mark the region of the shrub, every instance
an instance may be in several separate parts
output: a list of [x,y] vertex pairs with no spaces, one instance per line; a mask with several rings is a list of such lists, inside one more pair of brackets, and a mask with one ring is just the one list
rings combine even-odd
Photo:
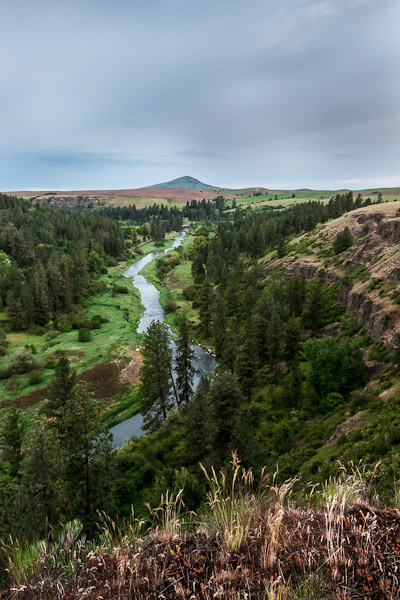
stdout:
[[8,375],[21,374],[26,373],[41,366],[40,362],[33,355],[31,348],[21,348],[10,358],[8,364],[7,369]]
[[28,374],[29,381],[31,385],[38,384],[42,379],[43,372],[42,369],[35,369],[31,371]]
[[125,286],[115,284],[112,289],[112,294],[113,296],[119,293],[122,294],[127,294],[129,293],[129,289]]
[[80,329],[78,335],[78,341],[81,342],[89,342],[91,339],[91,333],[89,329],[83,328],[84,329]]
[[7,382],[5,386],[6,390],[8,391],[15,392],[17,391],[19,387],[20,381],[19,377],[15,375],[13,375]]
[[46,365],[45,365],[47,369],[55,369],[58,364],[58,362],[57,358],[53,356],[49,356],[46,360]]
[[196,297],[196,290],[194,286],[188,286],[183,289],[182,292],[184,298],[189,301],[193,301]]
[[344,316],[342,321],[341,328],[341,333],[342,335],[350,337],[357,333],[360,330],[361,326],[358,321],[357,313],[351,313]]
[[93,321],[97,321],[101,323],[105,323],[109,322],[109,319],[99,314],[97,314],[93,316],[91,320]]
[[82,317],[77,315],[73,318],[72,323],[73,329],[80,329],[84,327],[85,321]]
[[370,360],[374,360],[386,362],[389,362],[391,357],[389,352],[385,345],[383,341],[380,341],[376,342],[371,350],[369,357]]
[[168,314],[175,312],[176,308],[177,308],[175,302],[172,300],[170,299],[166,301],[163,307],[163,310]]

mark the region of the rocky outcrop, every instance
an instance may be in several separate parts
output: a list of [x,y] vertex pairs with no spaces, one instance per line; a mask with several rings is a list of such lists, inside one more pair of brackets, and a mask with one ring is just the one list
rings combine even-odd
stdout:
[[325,284],[330,284],[340,281],[337,298],[344,306],[347,312],[356,312],[360,323],[367,326],[372,338],[377,340],[383,338],[388,345],[392,344],[395,330],[400,330],[400,309],[388,297],[382,298],[379,293],[379,289],[369,289],[370,281],[376,279],[396,283],[400,282],[400,217],[396,216],[390,218],[383,212],[370,212],[358,210],[346,215],[345,220],[337,220],[327,225],[324,231],[326,240],[331,244],[338,231],[348,226],[353,236],[360,236],[353,246],[341,255],[347,268],[351,270],[362,264],[367,268],[370,278],[366,281],[357,281],[350,283],[344,277],[344,273],[338,267],[330,266],[324,268],[320,260],[314,255],[290,262],[290,259],[286,259],[285,270],[287,274],[302,273],[307,279],[316,278]]
[[388,242],[392,244],[396,244],[400,242],[400,217],[396,217],[394,218],[386,218],[381,220],[377,228],[377,235],[383,240]]

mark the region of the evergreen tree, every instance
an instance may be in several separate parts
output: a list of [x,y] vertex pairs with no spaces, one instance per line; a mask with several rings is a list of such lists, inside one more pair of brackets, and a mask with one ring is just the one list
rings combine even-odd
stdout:
[[274,305],[271,314],[270,320],[267,326],[267,330],[266,334],[267,338],[268,359],[271,369],[273,370],[275,383],[277,383],[279,376],[279,365],[283,343],[283,338],[282,331],[283,325],[276,305]]
[[345,227],[345,229],[337,234],[334,241],[333,248],[335,254],[339,254],[343,252],[352,246],[354,242],[354,238],[352,236],[348,227]]
[[188,406],[185,417],[185,443],[186,449],[185,453],[191,463],[197,463],[204,460],[212,451],[212,445],[215,434],[215,424],[213,420],[213,413],[211,404],[208,397],[210,386],[208,379],[202,378],[191,401]]
[[22,458],[22,447],[23,429],[20,417],[20,410],[14,406],[12,406],[6,417],[1,431],[0,444],[2,458],[9,464],[9,473],[12,478],[16,477],[19,471]]
[[299,322],[292,316],[288,321],[286,326],[285,337],[285,349],[286,359],[289,364],[294,363],[298,358],[300,353],[301,347],[301,330]]
[[226,332],[227,325],[226,312],[223,299],[220,294],[217,294],[214,301],[212,309],[212,327],[213,339],[217,361],[220,361],[223,357],[226,346],[227,330]]
[[58,434],[61,438],[65,433],[64,412],[68,402],[72,396],[74,387],[76,383],[76,372],[71,369],[69,359],[62,357],[59,361],[55,369],[55,376],[50,386],[48,401],[45,407],[45,412],[58,431]]
[[96,509],[108,510],[112,506],[111,489],[114,456],[111,446],[111,435],[107,433],[100,421],[99,410],[85,382],[79,382],[74,388],[72,395],[68,400],[63,414],[64,430],[69,433],[64,438],[61,446],[63,462],[63,482],[65,497],[68,503],[67,517],[71,519],[78,517],[83,521],[87,530],[93,530],[96,518]]
[[306,283],[304,275],[297,275],[297,274],[288,278],[286,292],[287,290],[287,298],[288,302],[289,310],[291,314],[297,317],[301,315],[303,311],[304,304],[306,293]]
[[393,362],[397,369],[398,370],[400,370],[400,332],[395,333],[394,343],[393,358]]
[[53,528],[62,516],[63,500],[61,494],[62,484],[62,448],[53,429],[42,419],[35,423],[26,445],[22,467],[21,484],[25,513],[22,520],[26,529],[35,535],[42,534],[51,541],[53,534]]
[[308,287],[304,311],[302,316],[303,326],[314,332],[318,331],[324,326],[326,317],[326,307],[324,291],[321,284],[318,280],[313,280]]
[[236,380],[233,374],[227,371],[221,371],[216,377],[209,392],[208,397],[212,407],[212,420],[214,432],[212,443],[213,451],[212,456],[214,465],[219,467],[229,456],[231,451],[235,449],[232,445],[233,433],[233,429],[238,409],[244,399],[237,385]]
[[28,279],[29,282],[25,288],[25,304],[29,321],[33,324],[44,325],[48,322],[51,313],[50,311],[49,292],[46,274],[42,263],[39,260],[34,266],[30,272]]
[[240,348],[236,362],[235,372],[237,376],[240,388],[250,403],[251,393],[255,383],[255,376],[257,372],[258,361],[257,338],[256,331],[253,319],[251,319],[247,327],[245,327],[244,342]]
[[143,348],[142,352],[143,362],[141,372],[141,384],[140,388],[141,392],[141,411],[144,415],[144,427],[147,429],[155,429],[160,425],[161,421],[166,419],[168,411],[172,406],[173,402],[171,398],[171,352],[169,340],[169,334],[167,326],[159,321],[152,321],[148,329],[143,338]]
[[204,335],[206,339],[210,336],[210,332],[212,320],[212,309],[214,297],[213,289],[207,277],[202,286],[200,294],[199,303],[199,316]]
[[188,403],[193,391],[192,387],[195,370],[193,364],[194,352],[190,338],[190,322],[184,313],[178,320],[178,338],[176,344],[176,362],[177,386],[180,402]]

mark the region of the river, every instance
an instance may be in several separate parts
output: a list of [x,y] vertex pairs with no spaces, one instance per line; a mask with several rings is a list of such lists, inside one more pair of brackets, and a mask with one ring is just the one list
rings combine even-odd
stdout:
[[[140,293],[141,297],[141,301],[144,307],[144,313],[138,324],[137,333],[144,333],[147,329],[153,320],[165,321],[165,314],[160,303],[160,293],[155,286],[148,282],[144,276],[139,274],[143,268],[149,264],[153,259],[164,254],[181,245],[186,235],[186,231],[182,231],[175,239],[171,248],[152,252],[141,258],[130,266],[122,276],[133,279],[132,284]],[[137,414],[132,417],[116,425],[109,430],[113,434],[113,445],[120,448],[126,439],[143,435],[145,433],[142,428],[143,418],[141,414]],[[214,374],[215,368],[215,358],[204,350],[201,346],[193,344],[193,348],[195,356],[194,361],[194,365],[196,370],[193,382],[193,387],[195,390],[203,374],[208,373]],[[173,338],[175,334],[170,330],[171,336],[171,345],[174,357],[175,356],[176,346]]]

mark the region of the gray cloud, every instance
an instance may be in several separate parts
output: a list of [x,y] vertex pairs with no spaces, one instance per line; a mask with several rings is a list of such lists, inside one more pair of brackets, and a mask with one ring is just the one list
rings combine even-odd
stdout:
[[395,181],[398,174],[400,121],[399,35],[400,7],[397,0],[300,0],[202,0],[116,0],[111,4],[105,0],[36,0],[6,0],[1,4],[0,73],[0,188],[40,187],[83,188],[139,187],[190,173],[195,177],[231,187],[241,185],[340,187],[343,181],[375,178],[376,184]]

